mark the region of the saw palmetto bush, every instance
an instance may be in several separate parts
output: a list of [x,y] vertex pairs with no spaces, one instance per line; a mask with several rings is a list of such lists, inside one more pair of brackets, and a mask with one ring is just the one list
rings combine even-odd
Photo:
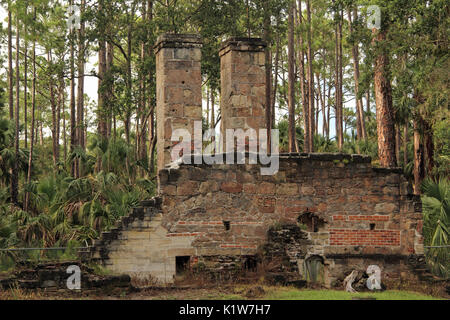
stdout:
[[433,247],[426,250],[428,263],[434,273],[439,276],[449,278],[450,264],[449,230],[450,226],[450,184],[448,178],[442,178],[436,181],[429,179],[425,180],[422,186],[424,194],[422,197],[424,221],[424,229],[423,227],[425,245]]
[[[76,149],[68,156],[65,170],[63,165],[52,173],[35,171],[31,183],[25,183],[18,197],[22,199],[27,191],[29,195],[29,209],[25,211],[9,204],[9,167],[14,163],[13,154],[8,148],[12,136],[6,123],[0,123],[0,143],[4,147],[0,153],[0,248],[36,248],[75,247],[86,246],[102,232],[111,228],[118,219],[125,215],[134,207],[139,206],[139,201],[153,197],[157,186],[153,180],[145,176],[139,177],[137,160],[130,156],[133,147],[118,137],[109,141],[101,141],[93,136],[87,150]],[[73,255],[74,250],[50,251],[38,250],[25,253],[21,251],[0,251],[0,265],[7,267],[16,261],[31,260],[54,259]],[[71,162],[78,160],[84,176],[76,179],[69,174]],[[26,171],[26,165],[21,165],[22,172]],[[40,148],[36,152],[39,159]]]

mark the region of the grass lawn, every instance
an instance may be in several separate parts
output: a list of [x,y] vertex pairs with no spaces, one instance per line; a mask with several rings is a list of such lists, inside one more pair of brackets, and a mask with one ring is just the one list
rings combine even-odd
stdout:
[[352,300],[353,297],[363,298],[368,297],[376,298],[378,300],[441,300],[441,299],[417,293],[401,291],[388,291],[376,293],[350,293],[342,291],[324,290],[296,290],[293,289],[289,290],[278,290],[273,292],[269,292],[265,298],[271,300]]
[[[263,296],[256,298],[263,300],[351,300],[355,297],[362,298],[370,297],[379,300],[446,300],[444,299],[413,292],[399,291],[394,290],[375,293],[350,293],[342,291],[332,290],[301,290],[293,288],[269,287],[264,287],[266,294]],[[211,295],[203,298],[207,299],[227,299],[232,300],[247,299],[244,294],[225,294],[217,296]]]

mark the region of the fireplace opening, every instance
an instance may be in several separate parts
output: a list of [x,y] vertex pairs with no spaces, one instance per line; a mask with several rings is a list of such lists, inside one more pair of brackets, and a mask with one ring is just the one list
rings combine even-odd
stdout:
[[252,272],[256,272],[258,263],[256,257],[254,256],[244,256],[244,262],[243,266],[244,270]]
[[319,229],[324,225],[325,221],[313,213],[308,210],[307,211],[300,215],[297,220],[297,222],[306,226],[308,232],[319,232]]
[[176,259],[176,275],[182,275],[187,271],[190,269],[190,256],[177,256]]

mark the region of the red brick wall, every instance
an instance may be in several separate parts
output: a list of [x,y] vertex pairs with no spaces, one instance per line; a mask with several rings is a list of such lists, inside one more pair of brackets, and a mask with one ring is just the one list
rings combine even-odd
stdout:
[[400,246],[400,231],[396,230],[359,230],[337,229],[330,229],[330,245],[341,246]]

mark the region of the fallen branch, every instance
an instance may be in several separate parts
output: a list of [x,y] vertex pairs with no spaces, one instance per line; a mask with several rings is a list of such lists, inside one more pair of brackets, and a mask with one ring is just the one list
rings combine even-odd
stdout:
[[357,270],[353,270],[350,275],[347,276],[344,280],[343,284],[346,292],[354,293],[358,293],[357,292],[352,286],[353,283],[356,279],[358,275],[358,271]]

